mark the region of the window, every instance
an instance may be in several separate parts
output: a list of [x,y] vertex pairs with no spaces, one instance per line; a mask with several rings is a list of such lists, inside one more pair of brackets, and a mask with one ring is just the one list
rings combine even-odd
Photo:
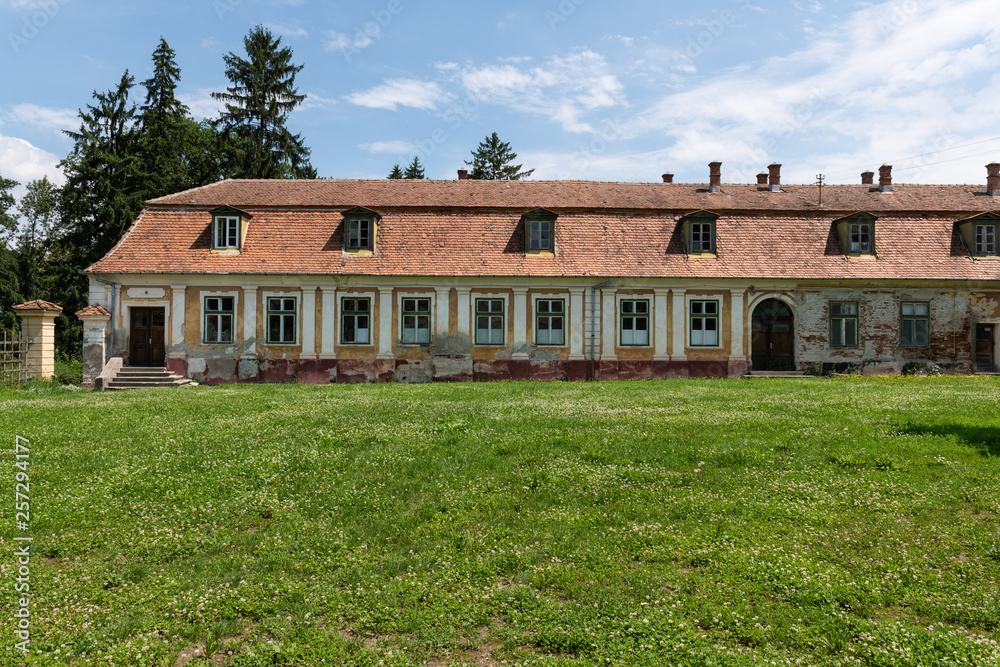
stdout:
[[402,325],[401,342],[407,344],[424,344],[430,342],[430,322],[431,302],[430,298],[402,298]]
[[713,252],[712,224],[703,222],[701,223],[691,223],[691,251],[696,253],[705,252]]
[[718,322],[719,316],[719,308],[718,301],[713,300],[707,301],[693,301],[689,302],[690,314],[690,346],[719,346]]
[[997,254],[996,241],[996,225],[975,225],[975,253],[979,255],[993,254]]
[[206,297],[204,302],[205,312],[204,339],[206,343],[233,343],[233,318],[235,297],[228,296],[226,297]]
[[530,239],[529,248],[532,250],[552,250],[551,233],[551,221],[547,220],[530,220]]
[[925,302],[902,302],[901,307],[901,344],[905,347],[927,347],[929,343],[929,304]]
[[831,302],[830,307],[830,327],[831,333],[830,344],[835,347],[858,347],[858,307],[856,302]]
[[370,306],[372,301],[368,298],[345,298],[341,302],[341,328],[342,344],[356,344],[365,345],[370,344],[370,317],[371,313]]
[[855,253],[871,253],[871,229],[869,224],[850,224],[850,252]]
[[240,240],[239,236],[240,224],[240,217],[216,216],[215,221],[214,248],[219,249],[238,249]]
[[486,345],[503,344],[504,340],[505,319],[504,314],[504,299],[476,299],[476,345]]
[[564,329],[564,299],[538,299],[535,303],[536,316],[535,321],[535,336],[537,345],[563,345],[565,340]]
[[347,221],[347,248],[353,250],[372,250],[372,220],[368,219],[351,219]]
[[267,297],[267,343],[272,344],[294,344],[296,340],[297,327],[296,323],[297,311],[297,299],[293,297]]
[[621,346],[641,346],[649,344],[649,300],[623,300],[620,302],[621,340]]

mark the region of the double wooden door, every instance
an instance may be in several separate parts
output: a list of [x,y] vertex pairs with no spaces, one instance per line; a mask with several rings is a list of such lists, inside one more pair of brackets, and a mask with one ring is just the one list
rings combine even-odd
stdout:
[[130,308],[130,343],[129,366],[163,366],[165,361],[165,309],[161,307]]
[[751,357],[752,369],[756,371],[773,371],[794,370],[794,337],[793,314],[786,304],[776,299],[770,299],[761,303],[754,309],[752,317],[752,334]]

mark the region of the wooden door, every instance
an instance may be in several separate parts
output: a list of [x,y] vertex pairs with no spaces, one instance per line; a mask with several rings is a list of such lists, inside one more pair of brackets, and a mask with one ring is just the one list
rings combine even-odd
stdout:
[[976,324],[975,358],[976,372],[989,373],[995,372],[994,355],[994,324]]
[[792,313],[786,304],[776,299],[769,299],[758,305],[754,310],[752,317],[751,365],[754,371],[769,371],[794,370],[794,321]]
[[130,343],[129,366],[163,366],[165,359],[165,308],[130,308]]

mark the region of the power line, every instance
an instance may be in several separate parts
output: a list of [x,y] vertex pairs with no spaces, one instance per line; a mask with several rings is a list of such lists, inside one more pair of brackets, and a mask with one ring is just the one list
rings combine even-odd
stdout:
[[[941,153],[999,140],[1000,136],[988,139],[972,142],[908,157],[891,159],[885,163],[903,162],[931,155],[936,155]],[[994,151],[989,152],[973,154],[927,164],[918,166],[925,166],[969,158],[991,153]],[[833,172],[828,176],[835,176],[841,174],[851,174],[858,170],[848,170],[846,169]],[[899,170],[911,169],[916,167],[904,167]]]

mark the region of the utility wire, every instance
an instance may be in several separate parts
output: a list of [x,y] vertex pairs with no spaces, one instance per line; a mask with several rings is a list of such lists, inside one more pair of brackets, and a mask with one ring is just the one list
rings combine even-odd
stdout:
[[[988,139],[972,142],[939,150],[902,158],[895,158],[885,163],[890,164],[896,162],[902,162],[928,156],[990,142],[1000,140],[1000,136]],[[926,166],[974,157],[992,153],[993,151],[973,154],[945,160],[917,166]],[[851,174],[857,170],[845,170],[847,169],[833,172],[827,176],[835,176],[841,174]],[[918,167],[902,167],[900,171]]]

